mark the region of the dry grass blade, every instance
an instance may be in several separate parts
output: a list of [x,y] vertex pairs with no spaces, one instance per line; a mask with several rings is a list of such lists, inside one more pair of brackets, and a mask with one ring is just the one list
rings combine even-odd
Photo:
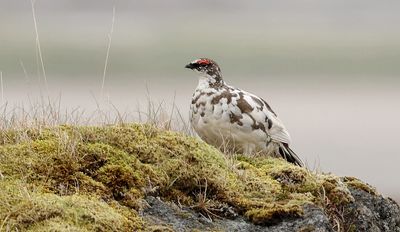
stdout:
[[114,3],[112,15],[112,22],[110,31],[108,35],[108,42],[107,47],[106,54],[103,71],[103,76],[102,81],[101,92],[102,96],[104,96],[104,92],[106,77],[107,70],[109,61],[109,57],[112,40],[114,28],[115,21],[116,7],[115,3]]
[[213,205],[210,199],[207,198],[208,185],[207,180],[206,178],[205,180],[205,184],[203,192],[201,189],[201,184],[200,187],[200,191],[196,196],[197,201],[195,205],[189,207],[196,210],[200,212],[200,213],[211,221],[212,221],[212,218],[217,218],[222,219],[222,217],[218,216],[217,214],[213,213],[213,211],[217,210],[213,208]]
[[0,83],[1,87],[0,85],[1,91],[1,104],[4,104],[4,88],[3,77],[3,73],[4,72],[0,71]]
[[38,31],[37,20],[36,14],[35,7],[36,0],[30,0],[31,4],[32,15],[34,24],[35,33],[36,47],[40,63],[42,73],[44,80],[45,87],[47,92],[48,92],[48,86],[46,73],[45,68],[44,61],[42,53],[41,45]]
[[25,80],[29,85],[30,80],[26,69],[24,64],[22,60],[19,60],[20,65],[24,74]]

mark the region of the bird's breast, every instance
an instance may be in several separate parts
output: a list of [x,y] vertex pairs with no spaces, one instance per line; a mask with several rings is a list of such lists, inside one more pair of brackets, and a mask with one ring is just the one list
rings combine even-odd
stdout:
[[211,140],[220,140],[221,137],[225,137],[240,134],[241,129],[237,127],[239,126],[233,119],[235,114],[238,114],[236,106],[235,108],[237,94],[226,89],[210,89],[212,88],[196,91],[193,96],[190,109],[191,109],[190,118],[191,123],[194,129],[200,137],[209,142]]

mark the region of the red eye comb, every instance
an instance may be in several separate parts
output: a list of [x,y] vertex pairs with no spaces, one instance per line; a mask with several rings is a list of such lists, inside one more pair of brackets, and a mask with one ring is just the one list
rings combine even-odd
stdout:
[[206,59],[201,59],[196,62],[201,65],[206,65],[210,64],[210,61]]

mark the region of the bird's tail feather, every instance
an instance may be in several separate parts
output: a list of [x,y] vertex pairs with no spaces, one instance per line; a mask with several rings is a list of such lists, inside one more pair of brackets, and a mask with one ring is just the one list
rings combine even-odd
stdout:
[[289,148],[288,144],[284,143],[281,143],[279,147],[279,153],[283,159],[284,159],[289,162],[299,166],[301,167],[305,165],[303,163],[301,160],[294,151]]

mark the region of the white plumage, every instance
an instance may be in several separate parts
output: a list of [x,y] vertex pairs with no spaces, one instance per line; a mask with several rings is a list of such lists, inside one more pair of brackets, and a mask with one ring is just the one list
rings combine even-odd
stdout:
[[227,150],[252,155],[258,154],[263,155],[282,157],[288,161],[302,166],[302,163],[295,153],[288,147],[291,141],[289,133],[267,102],[255,95],[239,89],[226,85],[222,78],[220,69],[216,63],[210,59],[203,58],[194,61],[185,66],[200,73],[199,82],[192,99],[190,110],[190,121],[193,128],[202,139],[208,143],[223,150]]

